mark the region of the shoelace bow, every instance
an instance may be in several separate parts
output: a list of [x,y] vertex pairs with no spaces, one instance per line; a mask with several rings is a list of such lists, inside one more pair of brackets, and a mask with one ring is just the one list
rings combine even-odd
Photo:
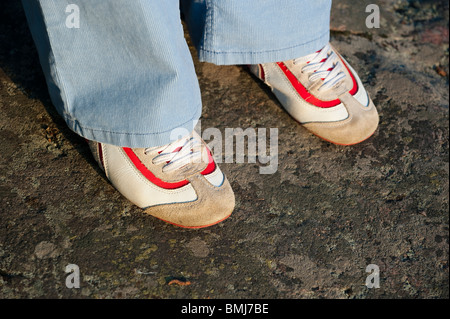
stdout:
[[202,142],[193,136],[189,136],[178,140],[162,147],[151,147],[144,150],[145,154],[157,150],[158,154],[152,160],[153,164],[157,165],[165,162],[166,163],[161,170],[166,173],[174,171],[183,168],[192,163],[200,163],[202,158]]
[[343,65],[337,54],[332,49],[328,43],[323,49],[313,54],[293,60],[294,65],[308,60],[307,64],[302,68],[302,72],[309,74],[309,81],[314,82],[320,79],[324,82],[319,88],[319,91],[328,89],[334,86],[345,78],[346,74],[343,70]]

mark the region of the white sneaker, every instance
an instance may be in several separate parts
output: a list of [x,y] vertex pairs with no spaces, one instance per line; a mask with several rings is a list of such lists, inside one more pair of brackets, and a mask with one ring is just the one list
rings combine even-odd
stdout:
[[337,52],[331,45],[327,44],[323,49],[308,56],[282,62],[259,64],[250,66],[251,72],[268,85],[280,102],[290,115],[306,128],[316,135],[332,143],[344,145],[351,145],[364,141],[374,133],[379,123],[378,113],[356,72]]
[[147,148],[132,148],[122,147],[91,141],[87,141],[96,160],[104,171],[107,177],[116,189],[134,204],[144,209],[146,213],[178,226],[190,228],[197,228],[206,227],[217,223],[227,218],[232,213],[235,203],[234,194],[228,181],[215,162],[209,150],[203,140],[195,132],[173,143],[159,147]]

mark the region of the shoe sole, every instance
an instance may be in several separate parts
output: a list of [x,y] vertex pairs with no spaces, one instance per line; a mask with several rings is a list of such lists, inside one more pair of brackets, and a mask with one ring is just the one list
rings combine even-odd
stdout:
[[[308,132],[309,132],[315,136],[325,141],[336,145],[345,146],[350,146],[359,144],[367,140],[374,135],[375,131],[369,135],[369,136],[362,140],[354,143],[351,143],[347,144],[334,142],[325,138],[321,137],[321,136],[314,133],[308,130]],[[299,123],[300,125],[302,124],[300,123]]]
[[177,224],[163,219],[158,217],[154,217],[169,224],[179,227],[189,229],[198,229],[205,228],[216,225],[229,218],[232,214],[232,212],[224,218],[215,222],[211,223],[211,224],[195,226],[189,226]]

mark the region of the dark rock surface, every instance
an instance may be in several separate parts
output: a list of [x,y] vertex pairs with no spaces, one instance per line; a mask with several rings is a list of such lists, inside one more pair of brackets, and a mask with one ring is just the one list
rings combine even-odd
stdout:
[[[236,193],[237,206],[233,215],[221,224],[206,229],[192,230],[178,228],[146,215],[122,197],[107,181],[94,161],[84,140],[70,131],[52,107],[20,2],[1,3],[0,54],[0,298],[348,298],[448,298],[448,226],[449,169],[448,90],[448,1],[358,1],[343,0],[333,3],[332,42],[358,72],[379,110],[381,121],[377,133],[364,143],[349,147],[333,145],[318,139],[296,123],[281,107],[269,90],[240,66],[219,66],[195,61],[203,96],[202,128],[279,128],[279,168],[274,175],[260,175],[257,164],[220,164]],[[381,8],[381,29],[366,29],[365,6],[376,2]],[[81,272],[81,286],[78,290],[65,288],[65,266],[77,264]],[[365,286],[366,268],[371,263],[380,267],[380,289],[370,289]]]

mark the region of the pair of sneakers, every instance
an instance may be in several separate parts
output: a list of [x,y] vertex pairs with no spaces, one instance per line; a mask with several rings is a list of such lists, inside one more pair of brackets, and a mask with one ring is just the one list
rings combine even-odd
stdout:
[[[200,136],[194,132],[188,136],[164,146],[148,148],[130,148],[89,141],[89,145],[95,158],[114,187],[133,203],[152,216],[181,227],[198,228],[210,226],[220,222],[230,216],[235,206],[235,197],[229,182],[215,162],[207,146]],[[251,72],[269,86],[287,112],[302,125],[314,134],[329,142],[342,145],[351,145],[364,141],[374,133],[378,125],[379,119],[377,111],[357,74],[347,61],[328,43],[324,48],[310,55],[287,61],[254,65],[248,66]]]

